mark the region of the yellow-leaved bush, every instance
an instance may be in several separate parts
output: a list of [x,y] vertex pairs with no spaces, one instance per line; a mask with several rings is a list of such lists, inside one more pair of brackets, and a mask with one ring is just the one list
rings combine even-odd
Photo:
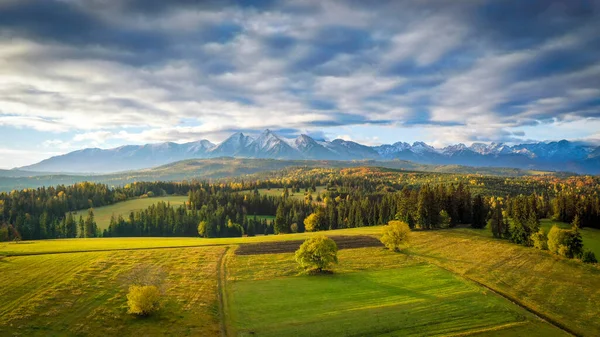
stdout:
[[128,313],[142,316],[146,316],[156,311],[160,308],[160,291],[157,286],[149,285],[133,285],[129,287],[129,292],[127,296],[128,309]]

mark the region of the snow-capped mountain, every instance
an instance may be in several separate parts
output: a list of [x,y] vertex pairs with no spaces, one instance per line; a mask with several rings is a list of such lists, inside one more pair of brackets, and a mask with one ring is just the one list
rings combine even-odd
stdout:
[[269,130],[267,129],[256,139],[248,146],[248,152],[251,157],[260,158],[290,159],[298,158],[298,151],[291,146],[285,141]]
[[183,144],[184,146],[187,145],[186,153],[190,153],[197,154],[205,153],[210,150],[212,150],[216,145],[211,142],[207,140],[200,140],[200,141]]
[[333,152],[317,142],[312,138],[304,134],[302,134],[295,139],[293,143],[293,147],[302,154],[304,158],[309,159],[338,159]]
[[236,133],[217,145],[205,140],[181,144],[169,142],[165,143],[140,145],[128,145],[110,149],[101,149],[95,148],[85,149],[50,158],[33,165],[22,167],[20,170],[54,172],[92,172],[103,173],[146,168],[186,159],[224,157],[222,156],[252,158],[340,160],[391,160],[398,159],[430,164],[455,164],[473,166],[509,167],[600,174],[600,148],[567,141],[531,143],[510,146],[502,143],[473,143],[470,147],[463,144],[452,145],[439,149],[422,142],[415,142],[411,145],[405,142],[375,146],[366,146],[355,142],[339,139],[331,141],[317,141],[307,135],[301,135],[294,139],[285,139],[270,130],[266,130],[255,139],[241,133]]
[[210,150],[210,157],[231,156],[236,156],[240,154],[246,154],[248,150],[248,146],[254,141],[251,137],[247,136],[240,132],[239,132],[232,135],[224,141]]
[[110,149],[90,148],[76,151],[59,156],[52,157],[33,165],[23,167],[23,170],[51,172],[69,172],[74,173],[83,172],[104,173],[147,168],[157,166],[176,161],[205,156],[215,145],[205,139],[201,141],[182,144],[170,142],[141,145],[128,145]]
[[376,150],[370,147],[354,142],[340,139],[336,139],[330,142],[320,142],[324,147],[334,153],[337,158],[344,160],[371,159],[380,159],[379,155]]

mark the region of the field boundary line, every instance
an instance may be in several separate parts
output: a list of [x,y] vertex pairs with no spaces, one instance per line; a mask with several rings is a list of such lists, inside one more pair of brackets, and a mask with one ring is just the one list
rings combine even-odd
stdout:
[[225,246],[229,246],[232,244],[224,243],[217,243],[213,244],[193,245],[172,246],[156,247],[145,247],[123,248],[99,249],[84,250],[68,251],[59,251],[37,252],[19,253],[13,254],[9,253],[1,256],[6,257],[34,256],[43,255],[63,254],[84,253],[100,252],[123,251],[148,250],[165,249],[191,248],[214,247]]
[[581,337],[584,336],[554,319],[543,313],[531,308],[516,298],[500,290],[495,289],[490,286],[472,278],[465,274],[461,274],[443,266],[411,254],[415,258],[423,260],[429,263],[447,271],[451,273],[474,283],[490,291],[495,294],[500,296],[508,300],[514,304],[529,312],[539,319],[554,326],[559,329],[573,336]]
[[528,324],[528,322],[526,321],[522,321],[518,322],[514,322],[491,327],[472,330],[449,335],[447,336],[455,337],[472,336],[470,335],[479,334],[485,332],[498,331],[514,327]]

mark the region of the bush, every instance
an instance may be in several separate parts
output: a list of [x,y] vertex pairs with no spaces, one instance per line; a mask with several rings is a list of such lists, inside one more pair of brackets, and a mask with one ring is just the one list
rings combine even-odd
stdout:
[[205,221],[201,221],[198,226],[197,228],[199,236],[202,237],[207,237],[206,231],[207,229],[207,222]]
[[569,258],[580,257],[583,251],[583,245],[581,235],[576,228],[571,230],[561,229],[556,226],[553,226],[548,235],[548,249],[552,252]]
[[150,285],[144,286],[138,286],[134,285],[129,287],[129,291],[127,297],[128,309],[129,307],[128,313],[143,316],[147,316],[158,310],[160,306],[160,292],[158,287]]
[[548,239],[546,234],[544,230],[542,229],[541,229],[537,232],[532,234],[530,238],[530,240],[535,248],[542,250],[548,250]]
[[240,224],[234,223],[230,220],[229,219],[226,229],[226,236],[229,237],[242,237],[244,233],[243,227]]
[[305,230],[309,232],[322,230],[321,225],[321,224],[324,220],[321,214],[322,213],[317,212],[311,214],[307,217],[304,220],[304,222]]
[[337,254],[338,249],[336,243],[331,239],[321,235],[310,238],[305,241],[295,253],[295,257],[300,266],[307,271],[312,271],[321,272],[334,263],[338,263]]
[[559,254],[559,249],[565,240],[564,238],[565,236],[565,230],[563,230],[556,226],[553,226],[549,232],[548,235],[548,240],[547,244],[548,248],[552,253]]
[[409,226],[406,222],[395,220],[389,222],[387,226],[384,227],[383,231],[383,235],[380,240],[389,250],[399,251],[400,247],[408,243],[410,236],[410,230]]
[[439,214],[439,220],[440,228],[445,228],[443,229],[450,228],[451,224],[451,218],[448,213],[444,210],[441,210]]
[[581,257],[582,262],[587,263],[597,263],[598,261],[594,253],[594,252],[591,251],[586,249],[582,254]]

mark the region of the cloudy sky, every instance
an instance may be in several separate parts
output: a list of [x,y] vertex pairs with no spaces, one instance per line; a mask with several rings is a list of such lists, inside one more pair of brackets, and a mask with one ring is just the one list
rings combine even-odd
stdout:
[[0,0],[0,167],[7,168],[30,164],[53,155],[87,147],[109,148],[121,145],[169,141],[181,142],[207,139],[218,143],[236,130],[253,134],[268,127],[289,138],[304,132],[322,139],[344,138],[371,145],[401,141],[424,141],[437,146],[460,142],[522,142],[565,139],[600,142],[600,0],[532,1],[310,1],[74,0]]

